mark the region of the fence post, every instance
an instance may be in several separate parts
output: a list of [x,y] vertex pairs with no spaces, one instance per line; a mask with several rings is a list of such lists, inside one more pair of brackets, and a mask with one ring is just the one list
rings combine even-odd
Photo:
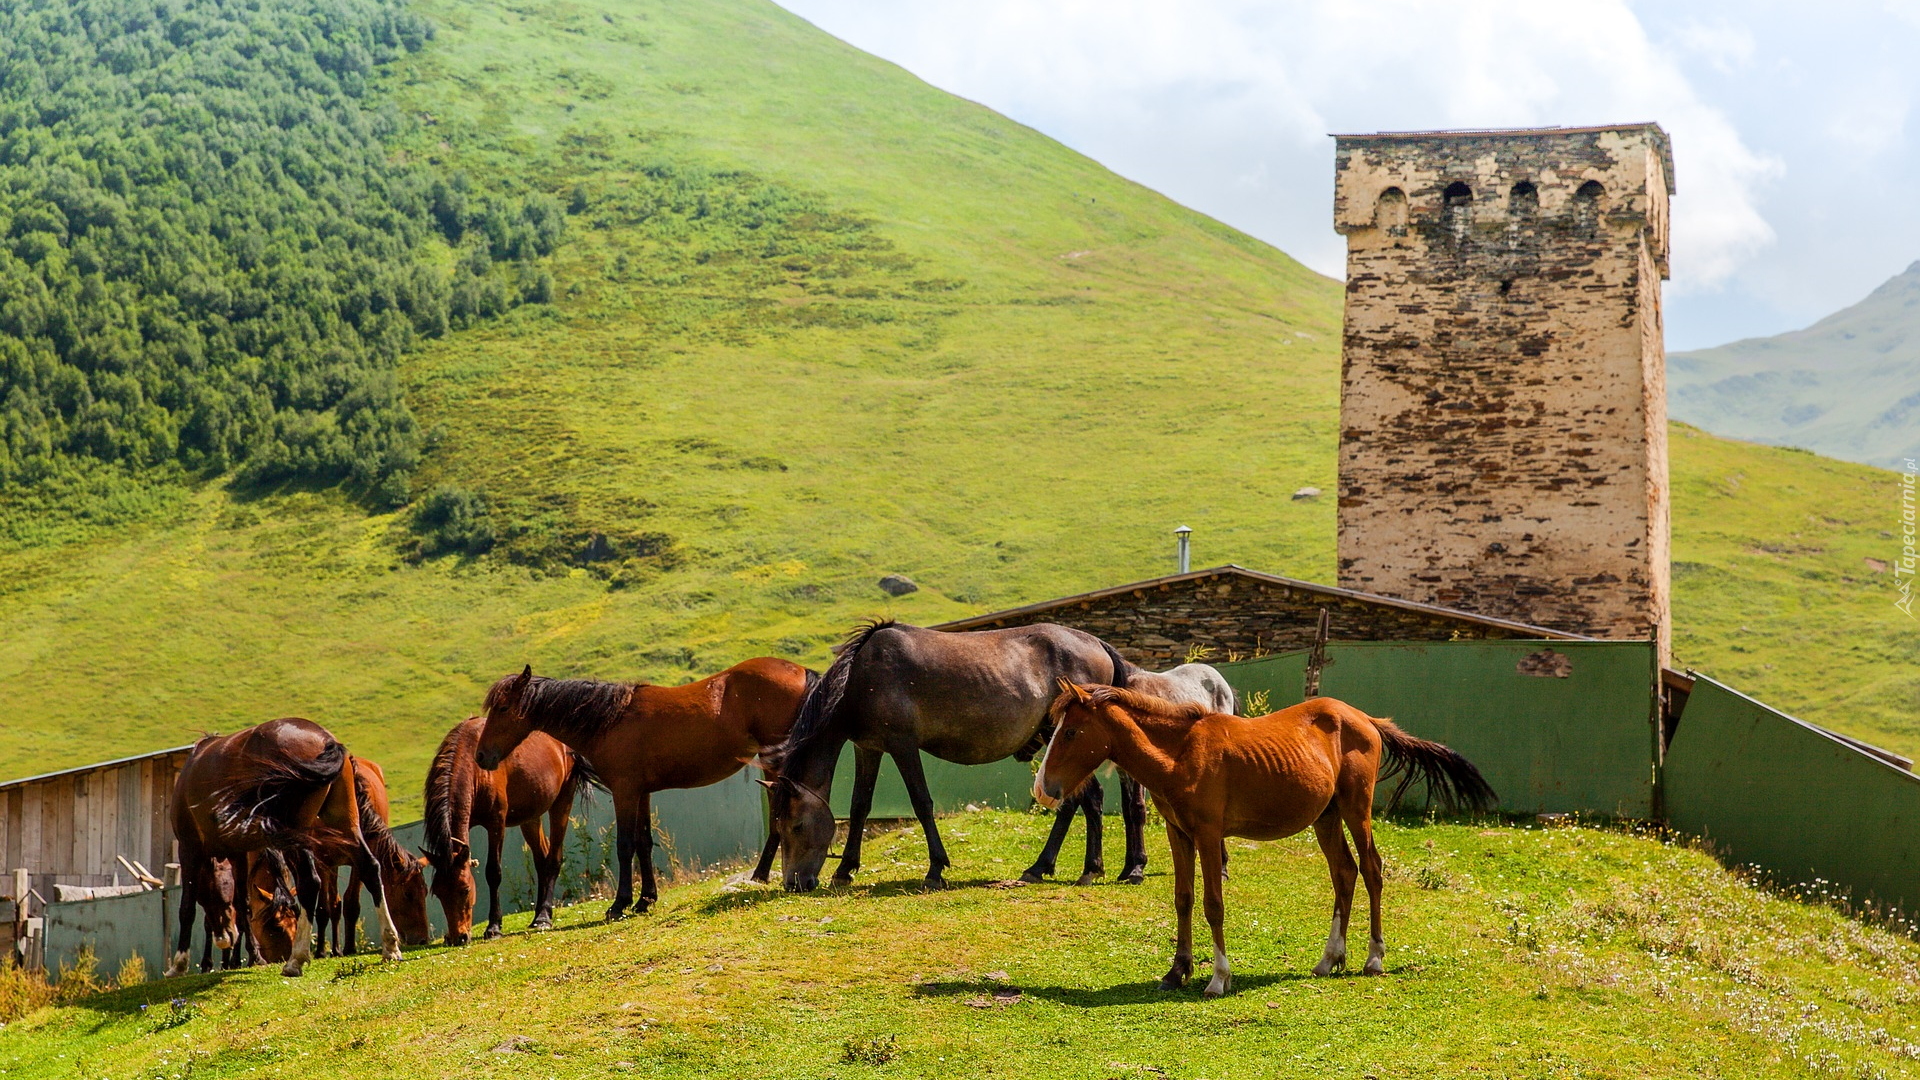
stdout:
[[1316,633],[1306,666],[1303,700],[1319,696],[1322,671],[1327,662],[1325,652],[1330,630],[1330,613],[1328,608],[1320,607]]

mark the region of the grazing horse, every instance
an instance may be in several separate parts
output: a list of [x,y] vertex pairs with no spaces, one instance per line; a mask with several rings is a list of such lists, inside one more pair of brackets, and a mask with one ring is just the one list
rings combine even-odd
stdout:
[[299,931],[300,910],[295,898],[292,873],[281,853],[271,848],[249,855],[245,893],[248,902],[249,920],[255,962],[284,963],[292,954],[295,936]]
[[[206,736],[196,743],[175,781],[171,805],[173,831],[179,844],[183,886],[176,951],[165,972],[168,976],[184,974],[188,966],[195,904],[218,858],[236,859],[266,849],[278,850],[296,864],[314,842],[336,842],[350,851],[373,897],[381,930],[383,955],[390,960],[400,959],[400,941],[387,909],[379,866],[362,832],[362,801],[346,749],[321,726],[300,718],[282,718],[225,736]],[[301,913],[292,950],[281,972],[298,977],[311,957],[310,926],[319,902],[319,875],[299,874],[297,897]],[[214,942],[220,949],[230,947],[238,931],[229,926]]]
[[[404,945],[424,945],[430,940],[431,930],[427,909],[426,858],[409,854],[391,834],[388,792],[383,769],[369,758],[353,757],[354,774],[362,805],[361,826],[366,845],[380,865],[392,922]],[[329,937],[328,919],[332,919],[332,944],[335,955],[351,955],[357,951],[357,936],[360,918],[360,892],[365,883],[352,850],[337,837],[314,845],[313,856],[323,882],[323,907],[317,930],[323,956]],[[337,870],[343,866],[350,870],[345,892],[336,895]]]
[[1385,949],[1381,926],[1382,862],[1373,838],[1370,812],[1384,757],[1390,772],[1405,774],[1395,795],[1419,777],[1443,803],[1484,811],[1495,803],[1495,794],[1470,761],[1441,744],[1416,738],[1343,702],[1323,696],[1259,718],[1237,718],[1116,688],[1064,683],[1051,708],[1055,731],[1034,781],[1034,797],[1049,807],[1076,790],[1104,760],[1112,760],[1147,788],[1166,823],[1175,874],[1176,953],[1161,988],[1179,989],[1192,974],[1193,861],[1197,850],[1201,864],[1205,912],[1214,940],[1214,973],[1204,992],[1210,998],[1227,992],[1231,975],[1224,942],[1221,852],[1226,835],[1261,840],[1285,838],[1312,825],[1329,867],[1335,898],[1331,929],[1316,976],[1343,968],[1356,872],[1354,857],[1341,830],[1343,821],[1357,846],[1370,900],[1371,936],[1365,975],[1383,974]]
[[488,939],[502,937],[501,863],[506,831],[518,825],[532,855],[537,882],[533,929],[551,928],[554,889],[561,869],[563,846],[577,786],[593,778],[577,753],[540,731],[529,734],[495,769],[481,769],[474,760],[486,719],[475,715],[455,726],[444,737],[429,768],[426,785],[426,822],[424,850],[434,869],[432,889],[446,916],[448,946],[469,944],[476,899],[469,835],[474,826],[488,830],[487,882],[489,890],[489,915],[484,936]]
[[[1235,692],[1215,668],[1202,663],[1185,663],[1161,673],[1147,671],[1128,662],[1120,685],[1179,704],[1195,704],[1211,713],[1232,714],[1238,710]],[[1092,777],[1075,797],[1061,802],[1044,848],[1034,863],[1022,874],[1020,880],[1035,884],[1054,874],[1058,856],[1076,814],[1084,814],[1088,825],[1083,873],[1076,885],[1089,885],[1104,873],[1102,815],[1103,792],[1097,777]],[[1122,770],[1119,779],[1126,856],[1118,882],[1138,885],[1144,878],[1147,861],[1144,839],[1145,797],[1139,785]]]
[[791,891],[813,890],[835,834],[835,819],[827,801],[835,767],[845,743],[855,744],[856,777],[846,843],[832,882],[846,885],[859,865],[863,830],[883,754],[894,759],[930,848],[926,886],[943,887],[943,872],[950,862],[939,835],[919,752],[960,764],[981,764],[1039,751],[1056,681],[1107,682],[1125,678],[1126,661],[1100,639],[1079,630],[1047,623],[989,631],[945,632],[881,621],[857,628],[806,700],[786,745],[772,754],[781,777],[772,785],[771,810],[782,847],[784,885]]
[[785,740],[814,676],[801,666],[780,658],[755,658],[698,681],[675,687],[533,677],[530,668],[496,682],[485,697],[486,718],[474,758],[481,769],[495,769],[533,731],[545,732],[578,753],[610,791],[615,805],[619,870],[615,898],[605,917],[616,920],[633,908],[632,863],[639,856],[642,888],[637,910],[644,914],[658,898],[652,855],[651,794],[659,790],[700,787],[719,782]]
[[233,860],[224,858],[214,859],[212,871],[201,879],[196,901],[201,910],[206,937],[199,969],[203,974],[213,970],[216,939],[228,942],[220,946],[220,967],[224,970],[250,964],[253,951],[246,923],[237,920],[236,898],[238,894]]

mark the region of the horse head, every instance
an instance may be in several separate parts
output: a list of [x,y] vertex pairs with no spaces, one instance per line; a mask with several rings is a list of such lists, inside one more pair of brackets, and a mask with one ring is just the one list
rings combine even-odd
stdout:
[[442,906],[447,926],[445,944],[456,946],[469,944],[477,890],[473,872],[476,862],[471,856],[470,846],[465,840],[454,840],[449,844],[444,864],[435,866],[431,884],[432,893]]
[[425,857],[403,854],[390,880],[383,880],[393,922],[403,944],[413,946],[428,944],[432,936],[427,903],[428,889],[425,872],[429,864]]
[[521,673],[500,679],[489,690],[485,699],[485,721],[475,753],[475,762],[483,769],[495,769],[526,737],[533,729],[524,712],[525,693],[534,680],[528,664]]
[[275,870],[270,859],[262,858],[253,862],[246,891],[248,900],[249,916],[256,958],[267,963],[283,963],[291,957],[295,937],[298,932],[299,909],[283,878]]
[[238,894],[232,861],[224,858],[214,859],[214,872],[204,879],[200,901],[204,914],[207,933],[215,949],[225,952],[236,944],[238,929],[235,899]]
[[1111,740],[1094,694],[1080,685],[1060,678],[1061,692],[1048,710],[1055,730],[1034,778],[1033,797],[1043,806],[1053,808],[1077,794],[1110,752]]
[[819,873],[827,858],[835,833],[835,818],[827,799],[813,788],[783,772],[774,780],[761,782],[769,788],[771,825],[780,842],[784,888],[789,891],[804,892],[817,888]]

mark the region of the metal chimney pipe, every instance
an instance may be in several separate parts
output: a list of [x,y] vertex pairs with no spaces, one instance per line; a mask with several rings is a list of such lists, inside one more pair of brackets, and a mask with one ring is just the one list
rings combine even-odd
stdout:
[[1190,537],[1193,530],[1183,524],[1174,530],[1177,540],[1177,557],[1178,573],[1183,574],[1190,572]]

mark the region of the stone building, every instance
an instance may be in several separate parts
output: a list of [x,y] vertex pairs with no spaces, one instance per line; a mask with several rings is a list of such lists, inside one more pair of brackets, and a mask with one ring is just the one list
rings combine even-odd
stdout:
[[1128,660],[1158,671],[1183,661],[1195,646],[1211,649],[1208,659],[1219,662],[1310,647],[1316,634],[1320,609],[1328,609],[1332,641],[1442,641],[1466,639],[1564,639],[1578,636],[1541,627],[1287,578],[1230,565],[1128,584],[945,623],[935,628],[950,631],[993,629],[1042,622],[1056,622],[1090,632],[1113,644]]
[[1673,175],[1668,137],[1656,124],[1610,127],[1337,135],[1335,225],[1348,242],[1339,471],[1338,576],[1340,586],[1594,637],[1658,639],[1663,662],[1669,655],[1669,513],[1661,281],[1667,276],[1668,210]]

